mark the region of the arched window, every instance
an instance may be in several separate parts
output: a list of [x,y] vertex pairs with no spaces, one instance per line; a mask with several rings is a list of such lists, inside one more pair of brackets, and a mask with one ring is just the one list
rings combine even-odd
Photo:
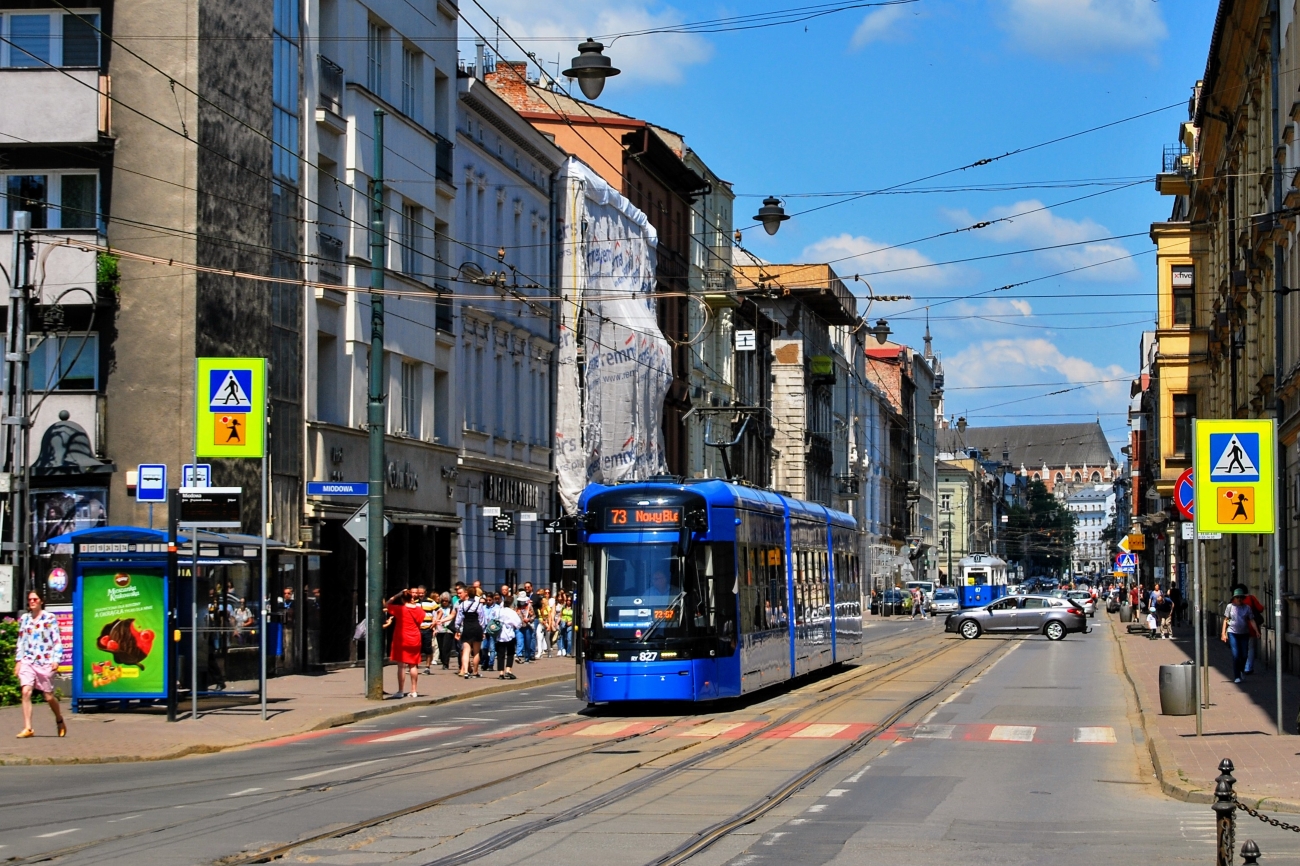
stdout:
[[1101,479],[1101,476],[1099,472],[1094,471],[1091,476],[1092,483],[1100,483]]
[[1040,481],[1040,474],[1036,472],[1033,475],[1033,481]]
[[1073,481],[1077,483],[1081,481],[1081,474],[1076,471],[1073,475]]
[[1054,483],[1058,485],[1063,482],[1063,476],[1061,472],[1057,472],[1054,479]]

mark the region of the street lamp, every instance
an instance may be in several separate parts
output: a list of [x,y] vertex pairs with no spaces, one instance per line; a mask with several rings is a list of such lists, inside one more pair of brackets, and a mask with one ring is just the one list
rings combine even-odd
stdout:
[[886,320],[882,318],[877,320],[875,327],[869,330],[875,337],[878,343],[882,345],[887,342],[888,338],[892,332]]
[[770,196],[764,199],[763,205],[752,219],[761,223],[768,235],[775,235],[780,227],[781,223],[791,218],[786,215],[779,199],[775,197]]
[[577,80],[584,95],[593,100],[599,96],[603,89],[606,78],[620,74],[620,70],[612,66],[611,60],[602,54],[603,44],[590,38],[578,45],[579,55],[572,59],[570,68],[563,71],[563,76]]

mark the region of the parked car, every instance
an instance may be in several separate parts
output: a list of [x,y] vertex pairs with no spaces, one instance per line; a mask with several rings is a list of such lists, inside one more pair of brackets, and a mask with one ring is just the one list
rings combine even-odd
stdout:
[[945,621],[945,631],[959,634],[966,639],[974,639],[985,633],[1010,633],[1043,634],[1053,641],[1062,640],[1067,634],[1087,632],[1088,628],[1085,611],[1072,600],[1044,595],[1028,595],[1004,598],[984,606],[950,614]]
[[1089,591],[1085,590],[1069,590],[1066,597],[1075,602],[1084,609],[1086,616],[1091,618],[1095,616],[1096,608],[1096,602]]
[[931,615],[946,614],[960,611],[960,603],[957,592],[952,588],[940,587],[935,589],[928,603],[927,609]]
[[928,604],[935,590],[935,585],[933,581],[923,580],[912,580],[906,582],[904,589],[909,592],[914,588],[920,587],[923,595],[923,602]]
[[889,616],[903,613],[903,592],[897,588],[889,588],[871,601],[871,613]]

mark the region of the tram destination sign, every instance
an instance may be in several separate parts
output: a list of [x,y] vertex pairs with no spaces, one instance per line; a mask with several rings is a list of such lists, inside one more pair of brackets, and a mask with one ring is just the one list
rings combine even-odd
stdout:
[[682,508],[678,506],[629,506],[606,508],[604,524],[607,530],[624,530],[670,528],[680,527],[682,520]]
[[241,498],[242,488],[190,487],[183,487],[178,490],[180,515],[178,525],[182,527],[227,528],[241,528]]

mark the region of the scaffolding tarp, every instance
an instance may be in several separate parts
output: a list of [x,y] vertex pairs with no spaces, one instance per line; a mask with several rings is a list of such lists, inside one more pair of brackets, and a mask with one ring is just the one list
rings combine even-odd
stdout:
[[[671,382],[670,348],[658,327],[654,294],[657,233],[644,214],[582,162],[570,157],[559,172],[562,241],[560,267],[561,307],[559,344],[557,351],[556,467],[561,501],[567,513],[575,513],[582,488],[589,483],[640,480],[665,471],[661,425],[664,400]],[[583,351],[583,369],[579,370],[579,334]]]

